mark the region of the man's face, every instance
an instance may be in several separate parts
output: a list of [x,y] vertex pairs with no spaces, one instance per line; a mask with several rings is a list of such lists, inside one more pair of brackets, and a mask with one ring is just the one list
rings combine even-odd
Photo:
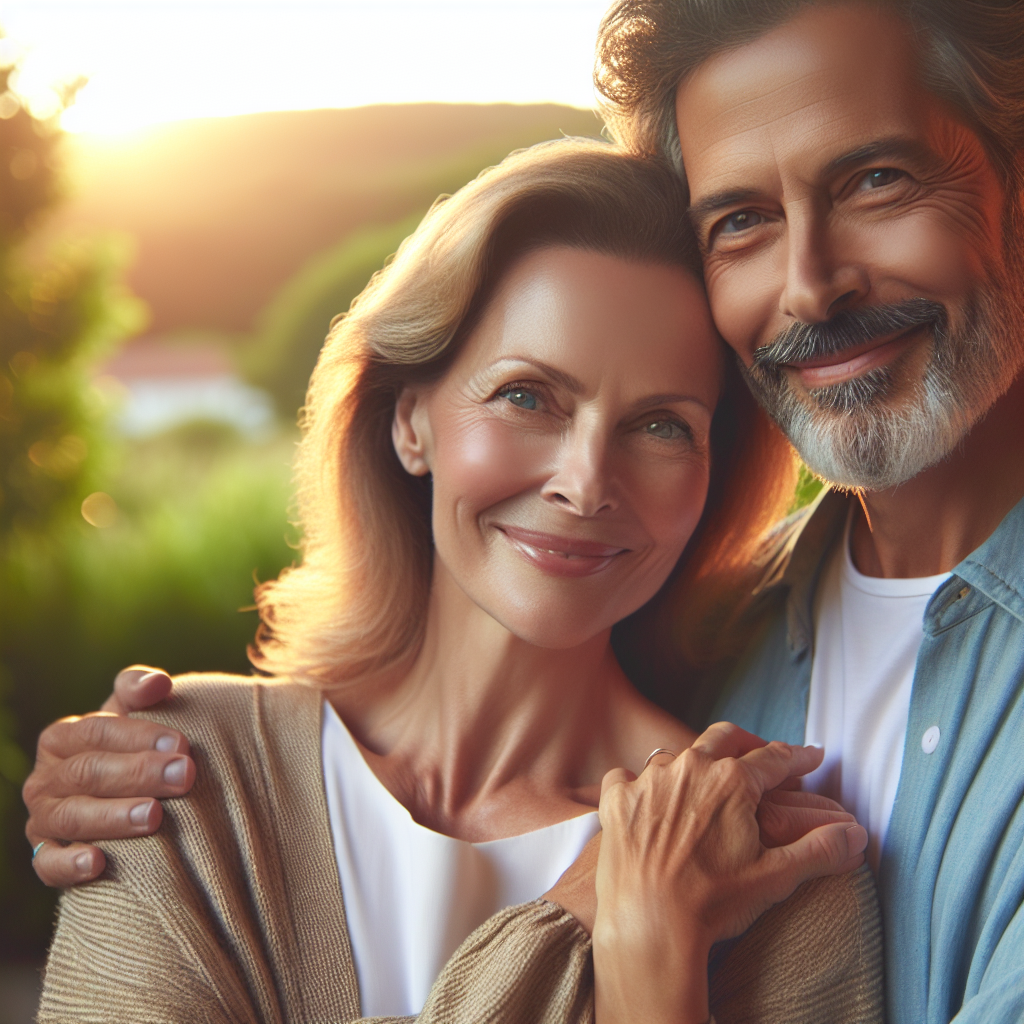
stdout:
[[679,86],[677,118],[695,225],[704,252],[707,287],[716,324],[740,358],[755,394],[786,431],[811,468],[837,483],[874,490],[894,486],[944,457],[1010,383],[1024,361],[1017,283],[1006,273],[1002,241],[1003,190],[979,139],[920,84],[909,29],[900,21],[866,4],[813,6],[758,40],[710,59]]

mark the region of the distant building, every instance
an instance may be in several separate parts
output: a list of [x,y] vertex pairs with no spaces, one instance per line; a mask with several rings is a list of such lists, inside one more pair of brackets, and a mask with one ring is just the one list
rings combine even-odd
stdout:
[[190,421],[211,420],[229,424],[248,437],[259,437],[273,428],[274,412],[270,397],[263,391],[242,381],[224,350],[216,345],[192,342],[176,344],[156,337],[130,342],[100,369],[101,378],[112,378],[125,390],[124,402],[117,418],[117,426],[126,436],[141,437],[155,434]]

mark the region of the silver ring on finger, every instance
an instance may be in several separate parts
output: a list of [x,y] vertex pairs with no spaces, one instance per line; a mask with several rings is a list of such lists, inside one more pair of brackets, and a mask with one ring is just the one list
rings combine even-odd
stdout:
[[646,758],[641,774],[648,767],[654,757],[660,754],[667,754],[674,759],[677,756],[675,752],[664,748],[657,748]]

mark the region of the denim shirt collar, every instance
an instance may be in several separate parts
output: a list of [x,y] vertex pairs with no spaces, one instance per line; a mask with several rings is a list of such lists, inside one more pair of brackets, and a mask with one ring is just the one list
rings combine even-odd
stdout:
[[[953,569],[951,579],[936,592],[926,611],[924,625],[927,633],[934,634],[979,611],[981,605],[995,603],[1024,622],[1024,502],[1023,498],[1007,514],[987,540]],[[813,650],[814,627],[813,608],[816,587],[829,553],[842,536],[852,495],[826,488],[783,533],[775,564],[783,563],[774,574],[768,589],[787,587],[786,606],[788,644],[794,655]],[[951,601],[947,599],[951,591],[956,591]]]

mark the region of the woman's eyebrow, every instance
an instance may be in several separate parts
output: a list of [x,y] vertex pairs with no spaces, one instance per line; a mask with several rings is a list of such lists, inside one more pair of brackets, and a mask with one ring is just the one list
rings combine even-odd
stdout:
[[512,355],[503,358],[492,364],[491,369],[497,368],[506,363],[521,363],[535,367],[546,375],[555,383],[561,386],[574,395],[582,394],[585,390],[583,383],[577,378],[566,372],[534,358]]
[[677,393],[662,393],[646,396],[633,403],[630,408],[632,412],[640,412],[658,407],[681,403],[692,403],[707,408],[706,402],[696,396]]

